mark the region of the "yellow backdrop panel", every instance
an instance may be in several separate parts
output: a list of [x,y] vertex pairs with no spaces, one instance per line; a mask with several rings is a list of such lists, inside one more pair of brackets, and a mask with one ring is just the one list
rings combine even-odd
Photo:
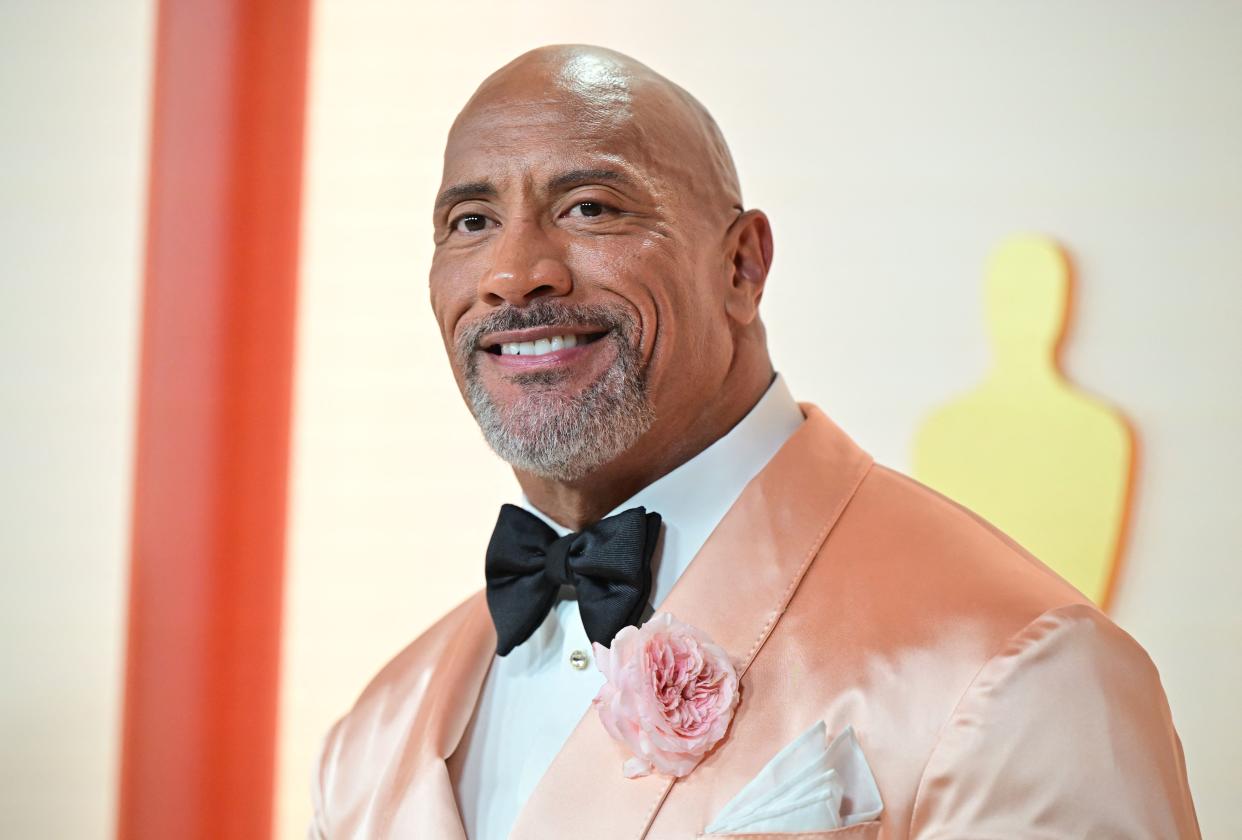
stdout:
[[914,476],[992,521],[1099,604],[1107,603],[1126,513],[1133,458],[1132,436],[1121,414],[1069,384],[1058,366],[1057,349],[1064,335],[1071,294],[1070,267],[1061,249],[1050,238],[1028,235],[1008,238],[995,250],[987,275],[985,312],[994,349],[994,367],[978,387],[936,411],[920,429],[915,443]]

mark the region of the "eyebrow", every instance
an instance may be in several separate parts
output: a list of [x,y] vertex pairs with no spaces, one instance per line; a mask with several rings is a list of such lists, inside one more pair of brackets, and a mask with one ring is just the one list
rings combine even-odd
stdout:
[[494,197],[498,194],[496,188],[489,182],[481,181],[458,184],[443,190],[436,199],[435,206],[436,210],[468,198],[481,197]]
[[548,182],[548,189],[551,193],[565,188],[595,181],[609,181],[628,185],[632,184],[631,179],[622,173],[611,169],[580,169],[567,172],[555,177]]
[[[591,169],[587,168],[568,171],[553,178],[547,184],[548,192],[555,192],[585,183],[603,181],[629,185],[633,184],[632,179],[620,172],[609,169]],[[435,208],[437,210],[469,198],[486,197],[496,197],[498,192],[495,186],[486,180],[455,185],[442,191],[436,199]]]

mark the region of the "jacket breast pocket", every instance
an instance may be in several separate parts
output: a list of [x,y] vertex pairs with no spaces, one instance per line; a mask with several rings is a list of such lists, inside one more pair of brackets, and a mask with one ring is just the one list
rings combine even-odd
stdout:
[[879,836],[881,821],[877,819],[850,826],[821,831],[799,832],[766,832],[733,834],[711,833],[698,834],[698,840],[876,840]]

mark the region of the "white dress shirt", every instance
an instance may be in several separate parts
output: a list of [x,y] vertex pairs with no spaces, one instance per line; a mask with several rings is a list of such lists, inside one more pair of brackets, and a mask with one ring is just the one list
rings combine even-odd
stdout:
[[[602,674],[595,668],[590,644],[580,619],[576,601],[568,596],[559,600],[530,638],[504,657],[496,657],[485,680],[475,713],[461,743],[455,792],[469,840],[501,840],[508,836],[520,810],[603,684]],[[640,505],[663,516],[661,536],[653,556],[652,606],[657,608],[749,481],[758,473],[805,419],[779,374],[759,402],[732,430],[694,458],[635,494],[608,515]],[[543,519],[561,535],[570,532],[522,499],[522,506]]]

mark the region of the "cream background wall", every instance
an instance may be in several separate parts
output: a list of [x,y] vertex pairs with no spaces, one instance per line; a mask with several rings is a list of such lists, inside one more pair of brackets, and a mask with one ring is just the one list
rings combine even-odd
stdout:
[[0,837],[105,839],[114,835],[125,620],[131,468],[139,325],[154,2],[83,0],[72,3],[0,2],[0,374],[0,701]]
[[1079,385],[1118,404],[1138,427],[1140,460],[1131,539],[1112,614],[1146,646],[1160,668],[1182,738],[1205,837],[1242,836],[1242,804],[1235,792],[1242,755],[1234,710],[1242,689],[1242,580],[1237,480],[1242,471],[1242,290],[1242,4],[1205,2],[879,3],[566,2],[445,4],[322,0],[315,5],[279,794],[280,838],[300,837],[308,815],[307,784],[319,738],[383,663],[441,613],[481,584],[481,555],[498,504],[514,492],[507,470],[488,453],[454,389],[427,303],[430,214],[444,135],[457,110],[484,75],[523,50],[544,43],[586,40],[629,52],[688,87],[714,112],[734,148],[748,203],[768,210],[774,222],[778,254],[764,307],[776,363],[800,398],[817,402],[882,461],[905,470],[916,424],[933,406],[973,384],[988,366],[980,294],[986,252],[1006,233],[1035,229],[1060,239],[1073,256],[1080,282],[1065,364]]

